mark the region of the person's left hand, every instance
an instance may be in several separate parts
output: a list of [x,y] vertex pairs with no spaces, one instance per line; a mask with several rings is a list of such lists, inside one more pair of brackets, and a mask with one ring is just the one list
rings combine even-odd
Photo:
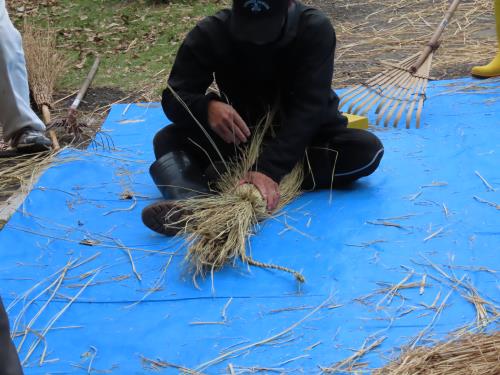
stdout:
[[268,211],[274,211],[278,205],[280,197],[279,186],[274,180],[262,173],[254,171],[251,171],[246,174],[244,178],[239,181],[238,185],[241,185],[247,183],[253,184],[259,191],[267,204],[266,206]]

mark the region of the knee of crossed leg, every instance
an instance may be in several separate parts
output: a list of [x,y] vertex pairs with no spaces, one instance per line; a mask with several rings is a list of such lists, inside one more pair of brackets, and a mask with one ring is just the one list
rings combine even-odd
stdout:
[[157,160],[164,155],[172,151],[181,149],[183,144],[185,144],[185,138],[182,131],[181,132],[178,125],[173,124],[165,127],[156,133],[153,140],[153,145],[154,153]]

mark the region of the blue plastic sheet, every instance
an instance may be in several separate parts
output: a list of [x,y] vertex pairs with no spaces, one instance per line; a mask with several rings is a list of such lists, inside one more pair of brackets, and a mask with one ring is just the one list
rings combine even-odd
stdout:
[[[139,220],[142,208],[160,197],[147,172],[153,157],[151,142],[156,131],[169,123],[158,104],[114,105],[104,125],[104,131],[113,138],[115,150],[66,151],[59,157],[62,162],[45,172],[23,205],[0,233],[0,292],[8,309],[16,340],[28,374],[91,372],[107,370],[120,374],[140,374],[169,363],[193,369],[232,350],[233,355],[204,369],[205,373],[223,373],[230,362],[237,371],[243,367],[270,368],[314,373],[352,355],[352,350],[383,339],[381,344],[361,359],[371,368],[383,365],[402,346],[424,332],[438,338],[475,320],[475,307],[463,297],[467,289],[452,287],[453,283],[438,270],[476,288],[484,299],[497,303],[499,264],[497,252],[500,241],[500,197],[500,111],[498,87],[482,81],[480,90],[462,90],[471,80],[433,82],[429,87],[422,129],[373,129],[385,144],[385,156],[378,171],[348,189],[307,193],[286,207],[286,216],[265,223],[251,242],[253,258],[300,270],[308,280],[301,286],[288,274],[240,265],[225,268],[195,288],[183,259],[185,251],[180,242],[151,233]],[[298,322],[302,322],[271,342],[244,350],[245,346],[276,335]],[[426,284],[389,293],[391,286],[419,284]],[[167,367],[164,372],[179,373],[179,368]],[[433,304],[443,311],[425,307]],[[313,310],[326,301],[321,310]]]

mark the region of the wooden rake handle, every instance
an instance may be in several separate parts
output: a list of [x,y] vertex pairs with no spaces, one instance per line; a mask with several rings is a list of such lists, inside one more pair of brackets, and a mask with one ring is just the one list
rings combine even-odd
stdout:
[[100,57],[96,57],[96,59],[84,82],[70,108],[70,111],[76,112],[77,109],[85,95],[96,74],[100,61]]
[[426,60],[430,54],[436,50],[439,46],[439,40],[443,32],[447,26],[450,20],[458,7],[461,0],[454,0],[448,9],[443,19],[435,31],[429,42],[422,52],[419,58],[410,68],[410,73],[416,73],[417,71],[422,65]]
[[[41,110],[42,110],[42,114],[43,120],[46,125],[49,125],[51,121],[51,115],[49,106],[47,104],[43,104]],[[48,132],[52,142],[52,146],[54,151],[58,151],[60,149],[60,145],[56,134],[53,130],[49,130]]]

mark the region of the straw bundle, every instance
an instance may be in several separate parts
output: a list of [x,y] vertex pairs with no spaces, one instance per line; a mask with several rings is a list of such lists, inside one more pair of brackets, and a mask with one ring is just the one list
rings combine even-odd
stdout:
[[[223,174],[217,184],[216,189],[219,193],[215,195],[184,200],[179,202],[178,209],[187,214],[182,217],[183,234],[187,234],[187,243],[188,251],[185,260],[192,266],[194,283],[199,276],[204,277],[208,270],[212,273],[228,263],[235,263],[238,259],[247,264],[260,267],[276,269],[291,273],[295,276],[298,281],[303,282],[304,278],[301,274],[285,267],[257,262],[247,252],[247,240],[252,234],[258,222],[273,216],[266,209],[266,203],[257,189],[252,185],[246,184],[235,187],[255,163],[259,154],[264,135],[270,126],[272,119],[269,115],[259,126],[251,143],[239,158],[229,163],[228,172]],[[280,185],[280,197],[279,210],[300,194],[300,190],[303,177],[302,167],[300,162],[289,175],[285,176]]]
[[495,375],[500,374],[500,331],[489,334],[484,333],[466,334],[458,337],[450,341],[440,343],[433,347],[419,347],[406,351],[395,361],[389,364],[385,367],[374,372],[374,374],[383,375],[387,374],[394,375],[418,375],[422,374],[443,375],[472,375],[476,374],[487,375]]
[[62,72],[64,65],[64,61],[56,48],[56,35],[54,31],[47,29],[37,29],[25,22],[23,34],[23,43],[29,80],[29,84],[35,101],[39,109],[43,114],[45,123],[50,122],[50,115],[49,111],[53,98],[53,92],[56,81]]

